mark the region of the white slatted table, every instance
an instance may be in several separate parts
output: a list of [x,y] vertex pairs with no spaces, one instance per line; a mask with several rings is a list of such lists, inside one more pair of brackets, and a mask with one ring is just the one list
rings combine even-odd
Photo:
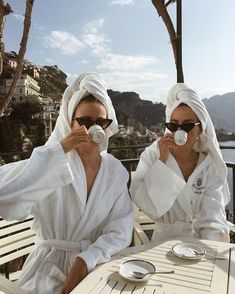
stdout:
[[[120,293],[125,294],[129,293],[138,294],[213,294],[235,294],[235,245],[227,243],[202,240],[183,239],[184,242],[198,243],[206,249],[208,253],[215,253],[219,255],[226,256],[226,260],[203,258],[200,260],[187,260],[176,257],[171,251],[171,247],[177,243],[183,242],[180,240],[172,240],[156,245],[150,244],[128,248],[114,258],[109,262],[98,267],[85,278],[71,293],[74,294],[115,294]],[[128,259],[143,259],[151,262],[160,270],[175,270],[175,274],[167,275],[153,275],[147,283],[136,283],[127,281],[118,275],[117,271],[120,264]]]

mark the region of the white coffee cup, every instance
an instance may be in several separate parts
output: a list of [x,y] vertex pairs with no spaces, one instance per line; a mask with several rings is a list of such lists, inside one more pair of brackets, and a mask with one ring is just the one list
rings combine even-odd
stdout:
[[101,126],[100,126],[96,124],[92,125],[88,130],[89,135],[90,134],[92,141],[94,141],[94,142],[99,144],[103,142],[105,137],[105,133]]
[[187,132],[186,132],[182,130],[179,130],[175,132],[174,135],[174,139],[176,144],[180,146],[184,145],[187,141]]

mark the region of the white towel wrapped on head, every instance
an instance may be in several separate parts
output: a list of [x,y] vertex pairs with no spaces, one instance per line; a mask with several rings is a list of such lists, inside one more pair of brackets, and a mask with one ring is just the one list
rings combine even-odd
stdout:
[[166,109],[166,121],[170,123],[171,116],[176,107],[183,103],[187,104],[193,111],[197,116],[201,124],[202,129],[202,133],[199,141],[195,146],[198,150],[198,151],[210,153],[219,174],[221,178],[224,182],[223,189],[224,205],[228,204],[230,200],[230,195],[228,186],[227,181],[227,168],[222,156],[217,138],[215,132],[214,127],[209,114],[204,104],[201,100],[199,96],[193,89],[189,88],[186,84],[182,83],[176,83],[170,90],[167,98]]
[[63,97],[59,115],[57,119],[55,127],[47,143],[52,141],[61,140],[67,134],[71,131],[71,123],[73,114],[77,106],[82,99],[91,94],[101,102],[105,107],[107,111],[108,117],[113,120],[112,124],[105,130],[105,138],[104,142],[100,146],[100,151],[106,151],[108,147],[108,139],[113,135],[118,132],[118,125],[114,109],[110,98],[107,93],[107,87],[106,83],[101,76],[95,73],[83,73],[74,80],[70,86],[68,86],[64,93]]

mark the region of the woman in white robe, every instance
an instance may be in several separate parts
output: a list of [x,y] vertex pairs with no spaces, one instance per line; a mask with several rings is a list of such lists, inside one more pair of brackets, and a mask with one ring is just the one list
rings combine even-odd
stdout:
[[[131,182],[131,196],[136,205],[155,221],[155,227],[151,241],[160,241],[185,236],[229,242],[229,231],[226,220],[225,211],[225,206],[229,201],[230,197],[226,178],[227,169],[221,155],[213,126],[208,112],[196,92],[183,83],[179,83],[172,87],[168,95],[166,107],[166,124],[168,128],[162,138],[158,139],[142,153],[137,169]],[[187,140],[184,145],[177,145],[174,138],[175,134],[180,129]]]
[[[59,116],[54,130],[45,146],[35,148],[29,159],[5,165],[0,168],[0,216],[8,220],[15,219],[24,220],[29,214],[34,216],[33,228],[37,234],[36,248],[28,257],[23,267],[22,274],[18,284],[29,293],[37,294],[68,293],[98,264],[108,261],[112,255],[119,252],[131,243],[133,225],[132,206],[127,188],[128,173],[119,161],[106,152],[109,137],[118,131],[116,116],[104,81],[99,75],[92,73],[80,75],[65,91]],[[105,140],[99,144],[92,141],[87,129],[95,123],[103,126],[105,134]]]

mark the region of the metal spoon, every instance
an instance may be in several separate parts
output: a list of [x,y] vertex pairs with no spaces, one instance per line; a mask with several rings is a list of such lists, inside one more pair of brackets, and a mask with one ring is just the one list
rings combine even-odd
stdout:
[[208,252],[204,253],[201,253],[195,250],[190,248],[191,251],[194,251],[192,252],[198,256],[205,256],[203,255],[207,256],[222,260],[226,260],[226,257],[219,256],[207,253]]
[[145,273],[140,272],[136,271],[134,271],[130,272],[132,276],[133,277],[139,279],[143,279],[146,275],[153,274],[172,274],[176,272],[173,270],[171,271],[153,271]]

